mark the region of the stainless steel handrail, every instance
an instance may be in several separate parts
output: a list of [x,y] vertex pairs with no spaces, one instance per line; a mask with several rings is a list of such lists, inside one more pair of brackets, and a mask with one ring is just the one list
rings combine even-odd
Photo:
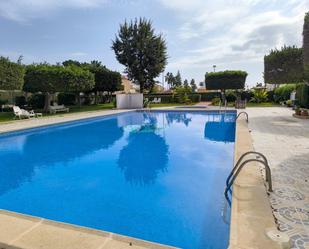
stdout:
[[235,120],[237,120],[241,114],[245,114],[246,116],[246,120],[248,124],[249,120],[249,117],[247,112],[243,111],[241,112],[237,115],[237,116]]
[[274,191],[272,190],[272,186],[271,171],[269,167],[269,166],[265,161],[257,159],[248,159],[241,163],[238,167],[235,174],[233,174],[233,176],[229,182],[225,189],[224,194],[227,195],[227,193],[230,189],[240,172],[245,165],[250,162],[257,162],[262,163],[265,167],[266,176],[266,180],[268,183],[268,191],[270,192]]
[[[262,157],[262,158],[268,166],[268,162],[267,159],[262,153],[254,151],[249,151],[245,153],[238,159],[238,161],[237,162],[233,168],[231,172],[227,178],[226,182],[226,186],[228,185],[230,180],[234,173],[237,169],[239,165],[245,156],[252,154],[258,155],[258,156]],[[266,179],[267,182],[270,179]]]

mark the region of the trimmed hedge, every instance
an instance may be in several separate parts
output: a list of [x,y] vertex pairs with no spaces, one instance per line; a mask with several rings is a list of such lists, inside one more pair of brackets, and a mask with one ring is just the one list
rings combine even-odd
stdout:
[[300,83],[302,84],[298,84],[296,88],[296,98],[298,102],[299,105],[304,108],[309,108],[309,85],[305,83]]
[[[148,94],[143,96],[151,101],[155,98],[161,98],[161,103],[179,103],[180,101],[179,96],[176,94],[172,95],[174,94],[168,93],[170,94]],[[196,93],[192,93],[187,95],[190,101],[195,103],[198,102],[203,101],[202,98],[201,94]]]
[[0,59],[0,89],[3,90],[21,90],[23,86],[24,82],[24,68],[21,64],[12,62],[7,58],[1,56]]
[[265,83],[273,84],[277,84],[294,83],[302,82],[303,78],[303,52],[302,48],[298,48],[294,46],[290,47],[291,46],[284,46],[280,50],[274,49],[276,50],[271,50],[270,54],[264,56],[264,79]]
[[248,75],[247,72],[243,71],[230,71],[226,70],[228,71],[215,72],[207,73],[205,76],[206,89],[211,90],[218,90],[237,89],[242,89],[245,87],[245,83],[247,75]]

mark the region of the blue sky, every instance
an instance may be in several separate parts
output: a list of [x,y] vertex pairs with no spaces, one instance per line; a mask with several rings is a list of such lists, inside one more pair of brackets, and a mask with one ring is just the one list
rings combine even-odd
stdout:
[[16,61],[19,55],[23,55],[25,63],[46,61],[52,63],[61,62],[67,59],[75,59],[81,61],[100,60],[109,68],[122,72],[123,68],[116,60],[110,46],[121,22],[137,17],[145,17],[151,19],[157,32],[162,33],[167,41],[169,59],[166,71],[176,72],[179,68],[183,78],[194,78],[198,82],[203,80],[206,71],[212,71],[212,65],[217,64],[217,70],[236,69],[246,70],[249,74],[247,82],[250,86],[263,81],[263,56],[272,48],[279,48],[285,44],[301,46],[302,42],[302,29],[304,13],[309,10],[309,0],[220,0],[214,1],[198,0],[33,0],[0,0],[0,55],[7,56]]

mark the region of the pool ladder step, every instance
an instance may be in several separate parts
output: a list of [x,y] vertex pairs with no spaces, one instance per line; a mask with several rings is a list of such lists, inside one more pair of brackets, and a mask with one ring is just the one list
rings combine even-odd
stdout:
[[[240,157],[227,178],[226,183],[226,187],[224,193],[227,198],[228,193],[231,189],[232,186],[239,174],[241,170],[242,170],[244,166],[251,162],[257,162],[263,164],[265,168],[266,180],[268,184],[268,191],[270,192],[274,191],[272,189],[272,183],[271,172],[267,159],[262,153],[253,151],[249,151],[245,153]],[[254,155],[258,156],[256,158],[248,159],[244,161],[242,160],[249,155]]]

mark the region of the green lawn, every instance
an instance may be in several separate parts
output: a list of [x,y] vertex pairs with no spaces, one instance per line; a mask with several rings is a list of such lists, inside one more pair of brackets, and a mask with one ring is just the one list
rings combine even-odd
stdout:
[[[64,115],[72,113],[83,112],[91,111],[106,110],[114,108],[112,103],[106,103],[108,104],[103,104],[84,106],[79,107],[77,106],[69,106],[70,110],[70,112],[68,113],[59,113],[55,114],[43,113],[43,116],[55,116]],[[0,112],[0,122],[6,122],[14,120],[14,114],[10,112]],[[42,110],[36,110],[36,112],[42,112]]]
[[247,105],[247,107],[276,107],[281,106],[280,104],[271,102],[257,103],[248,102]]

